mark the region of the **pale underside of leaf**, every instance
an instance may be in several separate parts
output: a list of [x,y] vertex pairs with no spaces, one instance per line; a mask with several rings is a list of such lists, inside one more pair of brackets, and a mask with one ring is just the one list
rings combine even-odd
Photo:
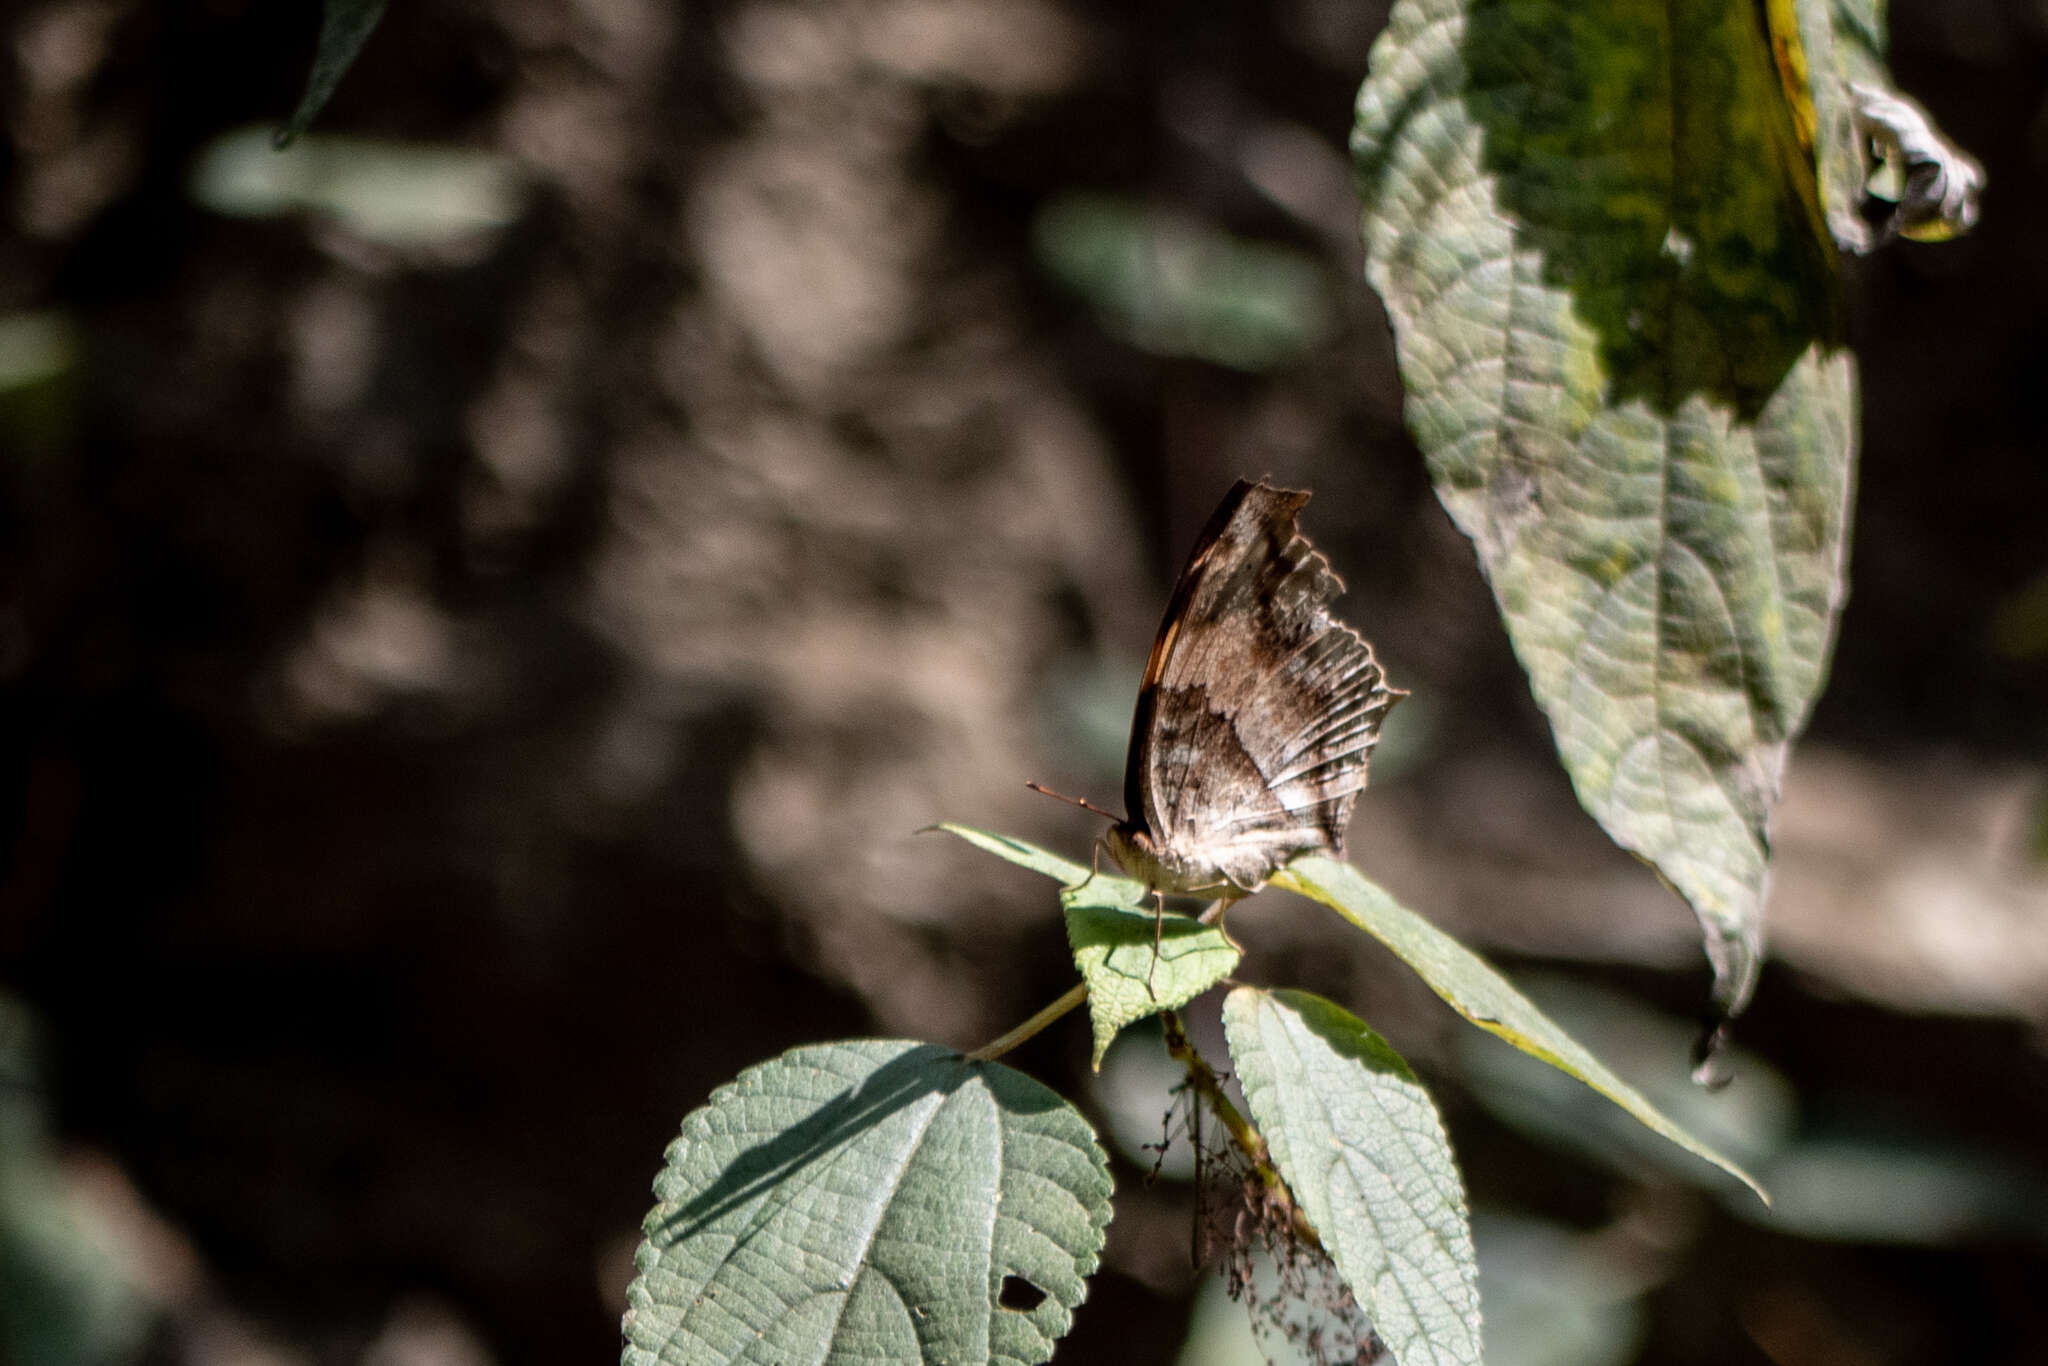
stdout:
[[1722,1006],[1732,1013],[1749,998],[1759,963],[1769,823],[1789,745],[1821,684],[1840,602],[1854,419],[1853,365],[1840,346],[1834,246],[1816,226],[1811,179],[1756,8],[1717,0],[1470,0],[1398,0],[1361,93],[1355,139],[1370,277],[1393,317],[1411,422],[1445,508],[1472,539],[1581,801],[1617,841],[1653,864],[1700,916]]
[[1856,136],[1850,82],[1872,80],[1882,68],[1883,17],[1877,4],[1850,0],[1766,0],[1769,23],[1779,44],[1797,40],[1802,52],[1815,128],[1812,150],[1817,182],[1829,229],[1838,244],[1853,252],[1867,250],[1873,238],[1860,213],[1868,170]]
[[1297,858],[1273,878],[1274,884],[1327,904],[1383,943],[1413,968],[1435,992],[1466,1019],[1593,1088],[1663,1137],[1737,1178],[1768,1202],[1764,1191],[1749,1173],[1678,1126],[1543,1014],[1533,1003],[1476,954],[1400,903],[1348,863],[1320,856]]
[[[868,1041],[802,1048],[747,1071],[687,1118],[654,1189],[658,1202],[646,1221],[625,1326],[624,1366],[860,1360],[959,1365],[1044,1362],[1069,1324],[1101,1252],[1110,1188],[1106,1161],[1083,1117],[1055,1093],[1000,1064],[976,1064],[929,1045]],[[1036,1288],[1044,1297],[1030,1309],[1006,1307],[1003,1286],[1013,1278]]]
[[1350,1013],[1310,993],[1238,987],[1225,1001],[1224,1019],[1235,1067],[1253,1117],[1282,1175],[1395,1360],[1403,1366],[1477,1366],[1481,1345],[1477,1268],[1463,1187],[1440,1119],[1428,1095],[1398,1055]]

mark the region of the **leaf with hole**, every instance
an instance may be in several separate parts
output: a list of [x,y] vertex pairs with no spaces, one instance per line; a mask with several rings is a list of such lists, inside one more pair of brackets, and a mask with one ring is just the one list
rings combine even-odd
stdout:
[[625,1321],[623,1366],[712,1366],[716,1363],[857,1360],[924,1366],[1026,1366],[1045,1361],[1068,1327],[1101,1252],[1111,1193],[1105,1158],[1080,1112],[1044,1086],[1000,1064],[975,1064],[948,1050],[902,1042],[862,1041],[802,1048],[748,1070],[686,1118],[654,1188],[658,1203],[646,1219]]

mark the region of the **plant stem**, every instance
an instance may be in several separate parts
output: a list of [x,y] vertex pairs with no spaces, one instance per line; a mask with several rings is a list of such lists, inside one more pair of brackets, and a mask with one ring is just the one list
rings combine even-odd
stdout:
[[1176,1012],[1166,1011],[1161,1016],[1169,1056],[1182,1064],[1202,1101],[1206,1101],[1250,1163],[1270,1198],[1284,1210],[1294,1233],[1309,1245],[1321,1247],[1319,1235],[1295,1202],[1285,1181],[1273,1163],[1265,1139],[1229,1098],[1214,1070],[1203,1059],[1188,1037]]
[[1028,1040],[1087,1000],[1088,990],[1085,983],[1078,983],[1069,991],[1022,1023],[981,1047],[966,1054],[967,1060],[979,1062],[995,1060]]

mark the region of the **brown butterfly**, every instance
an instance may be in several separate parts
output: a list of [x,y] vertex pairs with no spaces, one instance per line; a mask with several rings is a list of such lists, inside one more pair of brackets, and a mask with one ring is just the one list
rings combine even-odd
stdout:
[[1125,775],[1126,816],[1107,832],[1107,846],[1125,870],[1159,891],[1233,898],[1255,889],[1289,859],[1306,852],[1338,852],[1385,715],[1406,692],[1390,689],[1367,641],[1327,610],[1344,585],[1295,527],[1310,494],[1239,480],[1212,516],[1178,581],[1150,655],[1135,713]]

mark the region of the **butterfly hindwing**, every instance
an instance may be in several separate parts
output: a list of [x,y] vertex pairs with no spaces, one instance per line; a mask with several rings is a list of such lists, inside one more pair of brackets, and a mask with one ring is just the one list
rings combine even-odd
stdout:
[[1400,693],[1388,689],[1368,643],[1327,611],[1343,584],[1294,526],[1307,494],[1240,481],[1212,518],[1183,572],[1152,652],[1134,724],[1126,775],[1127,824],[1141,826],[1185,890],[1200,882],[1254,887],[1289,857],[1312,849],[1338,850],[1382,719]]

